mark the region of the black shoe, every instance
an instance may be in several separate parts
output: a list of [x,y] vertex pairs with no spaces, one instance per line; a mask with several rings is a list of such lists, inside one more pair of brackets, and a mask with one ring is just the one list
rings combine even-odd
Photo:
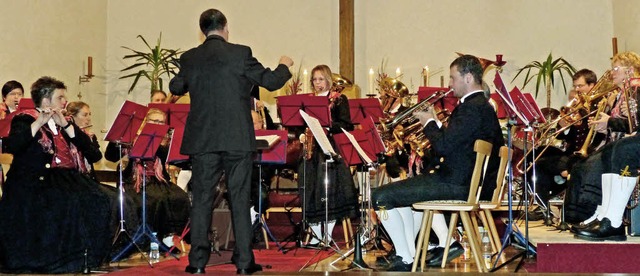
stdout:
[[380,267],[384,267],[389,265],[399,258],[402,259],[401,257],[394,254],[389,254],[385,256],[378,256],[376,259],[376,266]]
[[603,241],[607,240],[616,241],[626,241],[627,239],[624,226],[622,223],[619,227],[615,228],[611,226],[611,222],[606,216],[603,220],[589,228],[581,230],[576,233],[574,237],[580,239],[592,241]]
[[237,269],[237,274],[245,275],[249,275],[259,271],[262,271],[262,266],[254,263],[247,268],[239,269]]
[[192,274],[205,274],[205,270],[204,268],[200,268],[189,266],[188,265],[185,269],[185,272]]
[[398,257],[393,260],[385,270],[386,271],[394,271],[407,272],[411,271],[413,264],[414,263],[407,263],[403,261],[402,257]]
[[576,233],[579,231],[593,227],[595,224],[599,224],[600,221],[598,219],[594,219],[594,220],[588,223],[584,223],[580,222],[579,224],[575,224],[571,226],[570,231],[570,232],[575,233]]
[[[447,263],[464,254],[464,249],[460,243],[457,241],[450,245],[447,259],[446,263]],[[428,259],[428,267],[437,267],[441,266],[444,255],[444,248],[438,247],[440,250],[434,250],[431,259]]]

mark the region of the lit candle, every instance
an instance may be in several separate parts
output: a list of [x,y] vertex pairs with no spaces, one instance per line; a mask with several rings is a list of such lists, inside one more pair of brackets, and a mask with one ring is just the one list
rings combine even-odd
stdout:
[[396,78],[400,77],[401,73],[401,70],[399,66],[396,70]]
[[369,73],[369,94],[371,95],[375,94],[374,83],[375,83],[374,72],[373,68],[370,68]]
[[303,72],[302,83],[302,93],[304,94],[309,93],[308,88],[308,83],[309,81],[308,76],[308,72],[305,68]]
[[429,85],[429,67],[427,66],[426,65],[423,69],[423,86],[425,86],[425,87]]
[[90,77],[93,76],[92,71],[92,58],[90,55],[88,58],[88,67],[87,65],[88,70],[88,74],[86,74]]

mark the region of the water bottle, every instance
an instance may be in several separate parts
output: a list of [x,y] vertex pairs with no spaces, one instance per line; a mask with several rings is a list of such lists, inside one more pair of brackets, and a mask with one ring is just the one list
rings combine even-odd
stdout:
[[154,263],[159,262],[160,256],[159,248],[159,244],[157,242],[157,234],[158,233],[154,232],[151,234],[153,235],[155,239],[151,240],[150,245],[150,249],[149,258],[152,263]]
[[469,242],[467,234],[463,231],[462,233],[461,244],[464,250],[463,257],[464,260],[470,260],[472,256],[471,253],[469,246]]
[[482,249],[483,259],[486,267],[490,269],[492,266],[491,259],[492,253],[492,249],[490,240],[488,232],[486,230],[481,232],[482,234],[482,239],[481,237],[482,245]]

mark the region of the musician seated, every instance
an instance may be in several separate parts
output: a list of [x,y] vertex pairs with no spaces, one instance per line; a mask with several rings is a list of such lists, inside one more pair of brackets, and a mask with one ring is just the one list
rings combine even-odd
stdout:
[[19,101],[24,96],[24,90],[22,84],[14,80],[12,80],[5,83],[2,88],[2,97],[3,101],[0,108],[3,112],[0,113],[0,119],[4,119],[5,116],[17,110]]
[[[189,218],[190,206],[190,200],[188,194],[175,184],[171,182],[165,164],[168,152],[169,139],[167,135],[158,149],[154,160],[148,161],[132,160],[125,154],[130,150],[128,146],[123,146],[123,155],[129,161],[124,164],[125,169],[123,171],[125,190],[130,193],[134,193],[138,194],[136,205],[139,212],[142,208],[141,196],[143,181],[143,174],[146,174],[146,196],[147,204],[146,221],[152,230],[157,233],[158,238],[161,239],[169,235],[182,232]],[[141,130],[146,123],[155,124],[166,124],[166,117],[165,113],[158,109],[150,108],[140,129]],[[110,142],[105,152],[105,159],[114,162],[120,161],[120,154],[117,143]]]
[[[419,229],[422,213],[412,211],[411,204],[428,200],[467,200],[471,176],[476,155],[473,149],[476,140],[481,139],[494,144],[483,184],[481,199],[489,199],[495,186],[499,161],[499,149],[504,143],[501,129],[495,112],[484,95],[482,87],[482,78],[483,70],[479,60],[475,56],[465,55],[454,60],[450,66],[450,85],[455,96],[460,99],[460,104],[454,109],[446,127],[441,127],[436,115],[431,112],[418,112],[414,114],[424,126],[423,132],[429,140],[434,151],[439,155],[441,162],[432,172],[382,186],[372,191],[372,199],[376,212],[392,241],[398,256],[386,270],[393,271],[410,271],[415,253],[415,238]],[[428,261],[430,266],[439,266],[442,261],[448,228],[443,215],[434,215],[433,228],[440,242],[439,247],[433,250],[432,256]],[[454,259],[463,254],[464,248],[455,240],[451,245],[448,260]]]
[[91,145],[91,140],[78,126],[64,118],[62,111],[66,103],[65,93],[67,88],[62,82],[50,77],[41,77],[31,87],[31,96],[37,109],[23,110],[13,118],[9,135],[6,139],[7,151],[15,157],[8,173],[0,206],[0,260],[3,272],[18,273],[72,273],[81,271],[87,266],[97,268],[108,254],[114,229],[109,226],[110,211],[108,198],[99,189],[97,183],[79,170],[80,153],[87,155],[87,150]]
[[150,98],[150,103],[165,103],[167,98],[167,94],[164,91],[156,90],[152,92]]

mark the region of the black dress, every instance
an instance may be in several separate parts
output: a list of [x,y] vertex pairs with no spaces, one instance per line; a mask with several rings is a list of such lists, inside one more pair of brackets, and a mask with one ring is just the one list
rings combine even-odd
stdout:
[[[299,174],[298,182],[306,185],[299,185],[301,190],[304,191],[304,210],[308,223],[317,223],[323,221],[328,217],[328,221],[337,220],[341,220],[345,218],[352,218],[357,216],[357,193],[354,182],[349,169],[343,159],[338,158],[328,164],[328,171],[327,176],[329,184],[325,188],[325,169],[326,157],[320,148],[316,143],[313,154],[310,160],[302,159],[298,169]],[[331,109],[332,124],[329,130],[330,140],[333,144],[332,134],[342,133],[342,128],[348,131],[353,130],[354,126],[351,122],[347,96],[342,95],[335,100]],[[324,200],[325,194],[327,198],[326,205]],[[337,150],[334,144],[334,149]]]
[[76,136],[70,139],[59,126],[56,135],[46,124],[32,138],[31,125],[35,120],[36,112],[27,112],[30,114],[19,114],[12,120],[11,129],[7,142],[7,150],[15,156],[8,172],[3,196],[0,203],[0,256],[4,272],[19,273],[66,273],[82,271],[84,264],[86,251],[88,267],[98,267],[109,253],[113,231],[109,226],[110,209],[108,196],[101,192],[98,184],[85,174],[78,170],[77,157],[72,151],[84,152],[90,144],[88,136],[79,134],[82,130],[74,125]]

